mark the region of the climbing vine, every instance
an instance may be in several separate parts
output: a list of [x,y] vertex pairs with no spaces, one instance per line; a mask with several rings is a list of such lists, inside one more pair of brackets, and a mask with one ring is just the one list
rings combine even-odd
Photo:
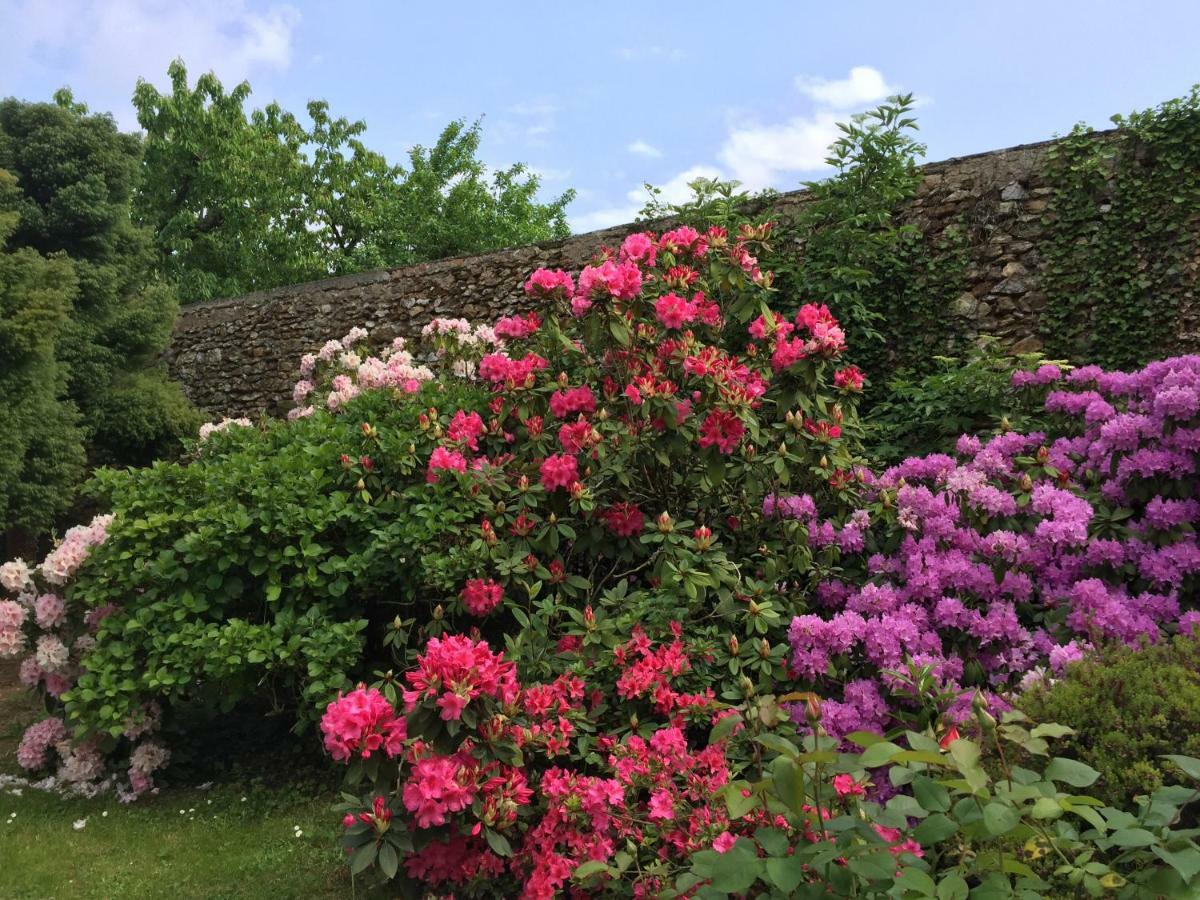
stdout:
[[1197,302],[1197,283],[1200,265],[1200,88],[1197,84],[1187,96],[1126,117],[1114,116],[1117,132],[1100,135],[1081,125],[1050,151],[1050,177],[1055,190],[1046,213],[1051,232],[1043,245],[1045,267],[1042,281],[1048,300],[1039,325],[1050,354],[1098,363],[1106,367],[1131,367],[1163,354],[1178,329],[1180,309]]

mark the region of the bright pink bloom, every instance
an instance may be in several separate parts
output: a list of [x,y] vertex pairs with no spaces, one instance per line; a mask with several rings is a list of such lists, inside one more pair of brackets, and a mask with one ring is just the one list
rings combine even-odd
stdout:
[[368,759],[373,752],[382,749],[390,759],[398,754],[407,735],[405,718],[397,716],[392,704],[376,689],[360,687],[328,704],[320,724],[326,749],[335,760],[345,762],[355,755]]
[[585,385],[564,390],[555,391],[549,402],[549,407],[552,414],[559,418],[565,419],[578,414],[590,415],[596,410],[596,398],[590,387]]
[[403,787],[402,796],[406,808],[414,814],[416,827],[427,828],[444,825],[447,820],[447,814],[461,811],[467,808],[475,798],[476,786],[469,770],[457,756],[432,756],[417,760],[413,765],[411,775]]
[[524,286],[525,294],[541,299],[562,298],[570,298],[574,293],[574,284],[570,275],[562,270],[550,270],[541,268],[532,273]]
[[713,840],[713,849],[720,853],[725,853],[735,845],[737,839],[733,834],[728,831],[724,831]]
[[833,777],[833,786],[835,791],[839,797],[854,796],[865,796],[865,788],[860,784],[849,774],[840,774]]
[[521,339],[526,338],[536,333],[541,324],[541,319],[536,312],[530,312],[524,316],[516,315],[499,319],[493,329],[496,336],[511,339]]
[[714,446],[723,454],[730,455],[740,443],[745,433],[745,426],[735,414],[724,410],[713,410],[706,418],[700,428],[699,446],[703,448]]
[[655,303],[655,313],[658,321],[668,328],[679,329],[695,320],[697,312],[696,305],[673,293],[668,293],[658,298]]
[[835,372],[834,379],[834,384],[836,388],[852,391],[861,391],[864,385],[865,377],[861,370],[856,366],[851,365]]
[[447,431],[448,438],[455,443],[463,443],[473,451],[478,451],[478,439],[486,430],[483,420],[478,413],[473,411],[468,414],[460,410],[455,413]]
[[622,262],[632,262],[654,268],[657,250],[652,234],[644,233],[636,233],[627,237],[620,248],[619,257]]
[[405,710],[410,713],[419,702],[432,699],[441,710],[443,720],[458,719],[465,704],[481,695],[494,698],[503,703],[514,703],[519,691],[514,664],[504,661],[503,653],[493,653],[485,641],[473,641],[468,636],[451,634],[441,638],[435,637],[430,639],[423,654],[418,656],[416,668],[406,673],[405,678],[410,688],[404,691]]
[[430,483],[436,483],[439,477],[436,473],[442,470],[452,471],[461,473],[467,470],[467,462],[463,454],[455,450],[450,450],[444,447],[436,447],[431,455],[425,480]]
[[578,291],[580,295],[594,300],[612,298],[622,300],[632,299],[640,293],[642,282],[642,273],[636,263],[630,262],[617,263],[607,259],[602,265],[585,267],[579,276]]
[[471,579],[466,584],[462,590],[461,597],[463,603],[468,612],[476,616],[485,616],[500,604],[503,598],[503,587],[493,580]]
[[540,481],[547,490],[554,490],[558,488],[567,488],[579,478],[576,458],[572,455],[560,454],[554,454],[544,460],[540,467]]
[[590,423],[582,419],[573,423],[568,423],[561,426],[558,434],[559,442],[566,454],[575,454],[590,446],[592,427]]
[[643,530],[645,521],[645,515],[637,506],[626,501],[622,501],[610,507],[602,513],[606,526],[616,535],[622,537],[629,537],[641,534]]

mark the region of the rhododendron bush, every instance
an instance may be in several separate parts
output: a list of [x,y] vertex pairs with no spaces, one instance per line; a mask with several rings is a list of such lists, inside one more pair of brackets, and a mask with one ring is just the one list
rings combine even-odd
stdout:
[[1013,375],[1014,389],[1042,392],[1053,434],[1005,432],[985,442],[968,435],[959,440],[956,454],[912,458],[868,480],[862,507],[839,524],[820,517],[809,502],[773,501],[777,513],[805,521],[809,545],[838,548],[838,572],[818,585],[811,611],[790,623],[791,665],[796,675],[826,696],[822,724],[832,734],[885,729],[895,722],[894,688],[908,689],[896,672],[912,662],[928,669],[942,693],[959,698],[941,713],[963,719],[977,688],[990,693],[999,708],[1008,692],[1054,677],[1093,646],[1114,642],[1135,646],[1200,625],[1197,467],[1200,451],[1200,356],[1156,361],[1137,373],[1104,372],[1092,365],[1065,372],[1053,365]]

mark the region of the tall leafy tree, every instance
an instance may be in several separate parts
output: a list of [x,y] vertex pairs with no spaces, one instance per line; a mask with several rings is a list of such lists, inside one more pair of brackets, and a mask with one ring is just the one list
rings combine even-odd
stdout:
[[[29,534],[44,531],[69,504],[85,469],[84,436],[77,407],[67,396],[67,370],[55,356],[65,332],[79,287],[71,262],[62,255],[47,259],[31,248],[13,248],[8,244],[19,223],[17,178],[0,168],[0,423],[0,533]],[[24,548],[13,546],[12,552],[23,552]]]
[[[0,524],[42,528],[62,507],[60,486],[79,479],[83,468],[74,464],[86,449],[90,464],[134,464],[150,461],[195,427],[195,414],[154,360],[170,336],[177,304],[172,288],[154,274],[155,255],[150,235],[130,220],[130,202],[140,171],[141,139],[120,132],[110,116],[90,114],[64,91],[51,103],[0,102],[0,169],[5,170],[4,222],[5,256],[3,327],[13,348],[0,367],[7,377],[32,379],[42,390],[39,408],[55,426],[56,449],[35,461],[44,470],[57,465],[60,472],[22,476],[19,488],[9,494],[10,510]],[[16,501],[12,498],[40,491],[55,495],[56,502]],[[20,440],[33,440],[34,431],[25,430]]]
[[171,91],[164,93],[142,80],[133,94],[140,123],[146,133],[145,176],[136,204],[138,215],[155,237],[161,265],[186,303],[376,267],[401,265],[568,235],[565,208],[574,195],[570,190],[549,203],[538,202],[539,178],[520,163],[492,174],[478,157],[481,124],[450,123],[432,148],[415,147],[409,154],[409,168],[393,164],[364,144],[365,123],[333,116],[324,100],[307,104],[308,126],[274,102],[259,110],[245,111],[251,87],[244,81],[228,92],[213,74],[203,74],[190,86],[185,65],[177,60],[170,67]]

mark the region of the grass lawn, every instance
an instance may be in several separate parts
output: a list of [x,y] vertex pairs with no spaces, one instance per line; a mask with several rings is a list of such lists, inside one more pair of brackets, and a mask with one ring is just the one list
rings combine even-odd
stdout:
[[[125,806],[111,796],[94,800],[67,799],[26,788],[18,796],[0,787],[0,898],[42,900],[77,898],[214,898],[341,898],[355,895],[347,870],[334,849],[339,823],[329,808],[336,798],[327,790],[298,785],[278,787],[230,782],[205,790],[175,787]],[[18,774],[13,752],[25,725],[38,714],[28,694],[17,684],[11,666],[0,667],[0,773]],[[80,830],[72,826],[77,820],[87,820]],[[357,895],[369,895],[360,883]]]

